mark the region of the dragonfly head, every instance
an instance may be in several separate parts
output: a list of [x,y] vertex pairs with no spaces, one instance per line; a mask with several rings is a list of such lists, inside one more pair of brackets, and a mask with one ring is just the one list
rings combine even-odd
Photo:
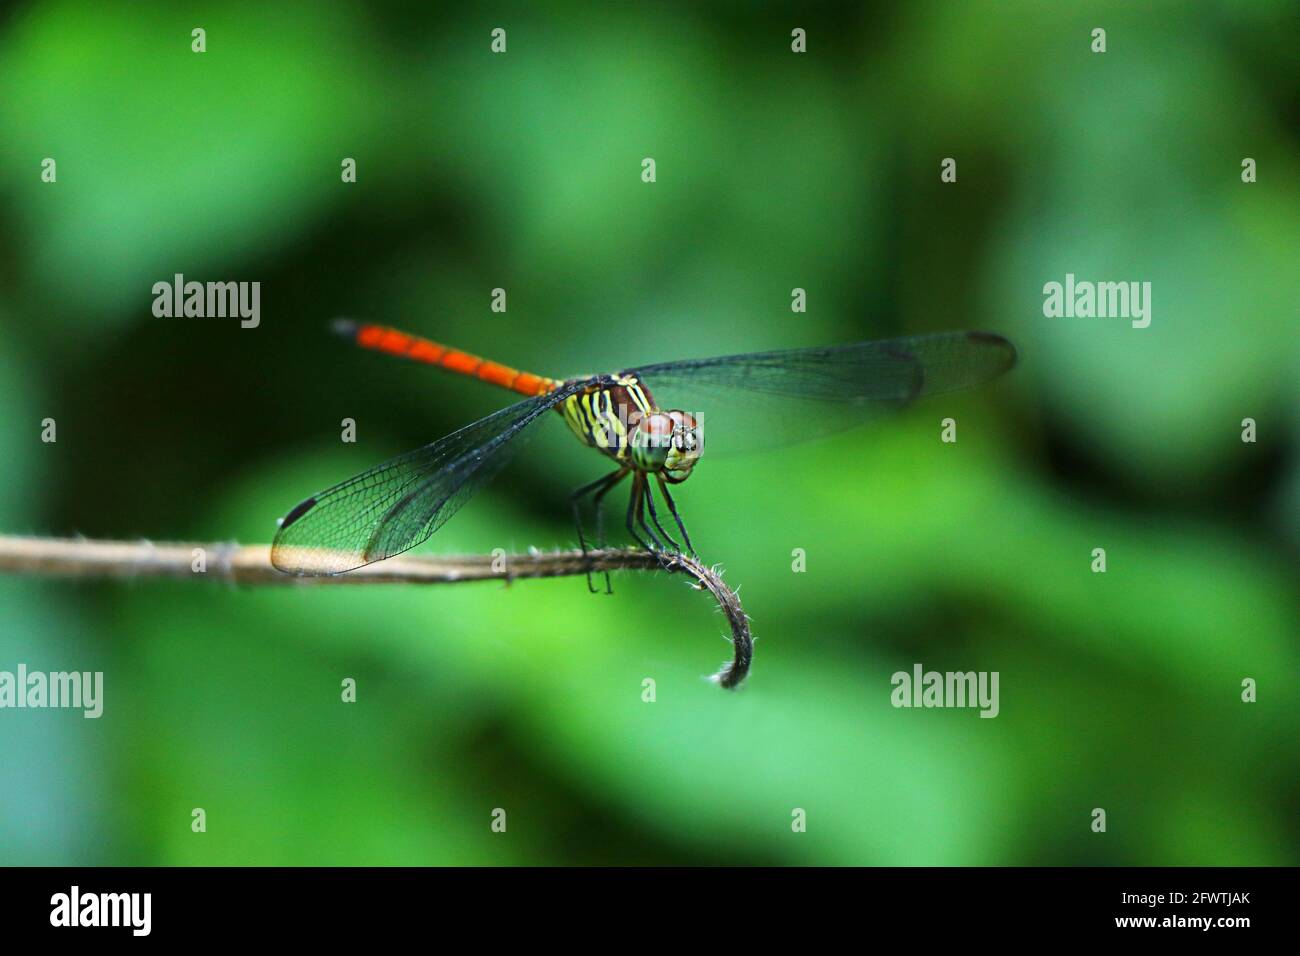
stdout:
[[663,474],[668,482],[677,483],[685,480],[702,454],[703,442],[699,427],[694,417],[682,410],[657,411],[639,417],[632,432],[631,453],[634,464],[641,470]]

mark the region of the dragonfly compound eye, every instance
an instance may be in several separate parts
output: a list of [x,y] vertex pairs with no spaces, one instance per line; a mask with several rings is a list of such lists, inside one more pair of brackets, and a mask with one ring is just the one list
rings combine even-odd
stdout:
[[699,426],[695,418],[684,411],[672,410],[666,414],[673,421],[672,446],[666,458],[664,467],[675,480],[684,480],[703,453],[703,441]]
[[671,453],[675,423],[669,416],[659,413],[646,415],[639,420],[632,434],[631,453],[635,466],[642,470],[656,472],[664,468],[667,459]]

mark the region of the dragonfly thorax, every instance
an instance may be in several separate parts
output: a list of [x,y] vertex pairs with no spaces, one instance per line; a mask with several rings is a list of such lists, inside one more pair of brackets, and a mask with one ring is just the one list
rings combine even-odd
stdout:
[[702,453],[703,443],[696,417],[682,410],[663,410],[658,408],[649,390],[633,372],[593,380],[589,386],[568,397],[559,408],[574,434],[586,444],[613,458],[625,467],[642,472],[660,474],[671,483],[683,482]]

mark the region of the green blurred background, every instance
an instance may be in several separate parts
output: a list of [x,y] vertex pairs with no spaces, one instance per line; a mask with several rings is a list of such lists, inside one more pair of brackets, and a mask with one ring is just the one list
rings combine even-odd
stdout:
[[[0,862],[15,864],[809,864],[1293,864],[1298,862],[1297,557],[1300,547],[1297,7],[1292,3],[896,2],[872,5],[632,4],[145,4],[49,3],[8,9],[0,20],[0,529],[11,534],[267,542],[279,516],[306,494],[457,428],[510,400],[487,386],[346,347],[323,332],[335,314],[391,323],[544,374],[566,375],[667,359],[970,327],[1004,332],[1022,351],[1016,373],[981,392],[923,404],[891,423],[782,453],[704,461],[678,497],[697,545],[740,589],[759,641],[751,681],[732,695],[703,680],[729,654],[722,618],[675,576],[622,574],[611,597],[590,597],[581,579],[421,588],[234,589],[211,583],[0,580],[0,666],[105,671],[105,717],[62,711],[0,712]],[[422,549],[439,554],[573,545],[566,493],[603,471],[558,423]],[[1001,672],[1001,716],[890,707],[890,674],[913,666]],[[153,318],[151,284],[180,272],[193,279],[261,281],[263,322]],[[1041,286],[1065,276],[1153,282],[1153,322],[1043,318]],[[938,442],[939,419],[958,418],[959,443]],[[341,679],[359,681],[358,703],[339,703]],[[1090,573],[1092,548],[1107,548],[1109,572]],[[790,52],[791,28],[808,30],[808,53]],[[958,183],[941,184],[938,164],[957,158]],[[808,313],[790,312],[792,288],[808,289]],[[358,443],[339,442],[342,418],[357,419]],[[1259,443],[1241,443],[1242,418],[1258,420]],[[489,52],[492,28],[507,29],[507,54]],[[1259,703],[1240,702],[1244,677],[1259,681]],[[208,833],[191,833],[191,808],[206,808]],[[57,444],[39,442],[44,417],[58,420]],[[1092,808],[1107,809],[1108,833],[1090,832]],[[494,287],[508,290],[508,313],[489,311]],[[1095,26],[1108,30],[1108,53],[1089,51]],[[190,52],[190,30],[207,29],[207,53]],[[1241,183],[1242,158],[1258,161],[1258,183]],[[342,158],[357,159],[358,182],[340,182]],[[507,834],[489,830],[494,807],[508,811]],[[58,183],[39,180],[45,156],[57,159]],[[644,156],[657,160],[657,183],[640,181]],[[791,832],[792,809],[807,811],[807,833]]]

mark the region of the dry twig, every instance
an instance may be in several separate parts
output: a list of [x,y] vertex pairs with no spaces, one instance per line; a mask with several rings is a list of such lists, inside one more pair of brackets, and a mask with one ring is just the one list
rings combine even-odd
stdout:
[[[718,571],[686,555],[669,556],[664,563],[647,551],[626,549],[578,550],[516,554],[427,557],[399,556],[339,575],[314,577],[287,575],[271,566],[268,545],[157,543],[0,536],[0,573],[25,575],[100,578],[206,578],[246,585],[318,586],[378,583],[458,583],[472,581],[559,577],[625,569],[682,571],[694,579],[694,588],[711,592],[727,619],[732,633],[733,658],[712,678],[724,688],[733,689],[743,681],[752,661],[752,639],[748,621],[735,592],[724,584]],[[197,555],[202,554],[203,571],[195,571]]]

